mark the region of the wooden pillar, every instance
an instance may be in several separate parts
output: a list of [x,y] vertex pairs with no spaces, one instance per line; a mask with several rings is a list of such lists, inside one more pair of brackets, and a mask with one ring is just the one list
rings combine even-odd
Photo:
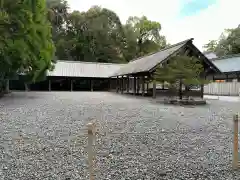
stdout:
[[129,87],[130,91],[131,89],[131,94],[133,91],[133,87],[132,89],[133,85],[132,86],[133,82],[132,80],[133,80],[130,76],[129,78],[129,82],[130,80]]
[[146,90],[148,95],[149,84],[149,80],[147,78],[147,85]]
[[127,76],[127,93],[129,93],[129,76]]
[[10,88],[9,87],[9,80],[7,78],[6,82],[5,93],[9,93]]
[[201,91],[200,89],[201,93],[201,98],[205,97],[204,96],[204,86],[205,85],[201,84]]
[[91,90],[93,93],[93,90],[94,80],[90,79],[90,84]]
[[142,96],[146,95],[145,94],[145,76],[142,76]]
[[123,94],[124,88],[124,77],[122,75],[121,80],[121,94]]
[[153,80],[153,94],[152,95],[155,100],[156,97],[156,82],[157,81]]
[[73,80],[71,78],[70,83],[70,90],[73,91]]
[[134,77],[133,88],[133,94],[136,95],[136,77]]
[[118,94],[119,88],[119,79],[117,75],[116,82],[116,91]]
[[108,79],[109,91],[111,91],[112,87],[112,83],[111,78]]
[[29,91],[29,88],[27,83],[24,83],[25,89],[25,91]]
[[51,80],[49,80],[48,83],[48,90],[51,91]]
[[139,94],[140,86],[140,79],[141,78],[137,77],[137,94]]
[[182,100],[182,80],[180,78],[179,83],[179,99]]

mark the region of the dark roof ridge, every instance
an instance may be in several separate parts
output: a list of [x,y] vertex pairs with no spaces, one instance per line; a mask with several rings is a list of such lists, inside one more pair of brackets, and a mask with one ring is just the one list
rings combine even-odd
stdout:
[[218,60],[222,60],[236,57],[240,57],[240,54],[234,54],[230,55],[226,55],[221,57],[210,59],[213,61]]
[[112,65],[124,65],[128,63],[122,64],[124,63],[119,64],[121,63],[110,63],[96,62],[81,61],[77,61],[69,60],[71,61],[67,60],[58,60],[55,62],[59,62],[74,63],[78,63],[93,64],[97,64]]
[[169,46],[156,52],[150,53],[144,56],[139,57],[134,59],[128,62],[132,62],[140,59],[145,57],[150,56],[152,55],[163,51],[176,46],[181,44],[186,43],[190,41],[193,41],[194,39],[195,38],[191,38],[187,39],[183,41],[177,43]]

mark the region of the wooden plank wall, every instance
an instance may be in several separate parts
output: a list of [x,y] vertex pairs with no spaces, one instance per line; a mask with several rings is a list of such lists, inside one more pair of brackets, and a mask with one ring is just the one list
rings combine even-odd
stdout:
[[240,82],[238,82],[234,81],[236,82],[214,82],[204,86],[204,94],[212,95],[216,95],[231,96],[239,96],[240,94]]

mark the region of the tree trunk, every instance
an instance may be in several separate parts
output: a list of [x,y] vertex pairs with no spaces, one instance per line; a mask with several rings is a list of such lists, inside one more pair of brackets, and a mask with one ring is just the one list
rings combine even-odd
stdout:
[[182,80],[180,78],[179,85],[179,99],[182,100]]
[[29,91],[29,88],[27,83],[24,83],[25,87],[25,91]]
[[8,94],[9,92],[9,80],[7,79],[5,83],[5,93]]

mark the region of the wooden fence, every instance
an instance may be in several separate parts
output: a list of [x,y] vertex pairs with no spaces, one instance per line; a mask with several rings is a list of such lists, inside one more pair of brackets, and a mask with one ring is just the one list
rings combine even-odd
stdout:
[[207,85],[205,85],[204,90],[204,94],[211,95],[215,95],[232,96],[240,96],[240,82],[214,82]]

